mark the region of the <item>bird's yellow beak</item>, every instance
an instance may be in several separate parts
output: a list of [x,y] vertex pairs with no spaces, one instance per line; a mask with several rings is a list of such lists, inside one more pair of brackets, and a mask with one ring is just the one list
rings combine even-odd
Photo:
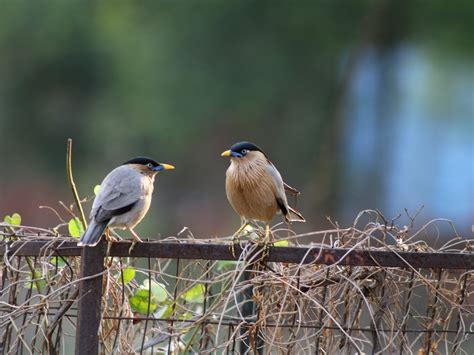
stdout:
[[173,165],[162,163],[159,164],[163,167],[163,170],[171,170],[176,168]]
[[231,156],[231,150],[227,150],[225,151],[220,155],[223,157],[227,157]]

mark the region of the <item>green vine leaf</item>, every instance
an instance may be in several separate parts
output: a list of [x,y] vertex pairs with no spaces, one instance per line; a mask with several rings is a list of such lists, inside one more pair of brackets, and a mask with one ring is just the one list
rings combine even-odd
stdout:
[[181,320],[188,320],[192,318],[192,314],[190,312],[186,312],[180,315],[179,316],[178,318]]
[[151,280],[151,286],[148,279],[145,279],[142,284],[141,289],[150,290],[152,294],[156,299],[156,301],[161,303],[162,302],[166,301],[168,297],[165,286],[157,281]]
[[157,309],[156,299],[151,295],[149,290],[139,288],[134,295],[129,298],[129,304],[133,311],[143,314],[153,313]]
[[20,214],[16,213],[13,213],[11,216],[7,215],[4,218],[4,222],[12,226],[17,226],[21,225],[21,218]]
[[67,258],[65,257],[52,257],[49,261],[53,266],[57,266],[58,268],[62,268],[66,266],[66,264],[65,260],[67,260]]
[[134,268],[130,266],[128,266],[128,267],[124,269],[118,279],[119,282],[122,282],[122,273],[123,275],[123,282],[125,285],[132,281],[134,278],[136,273]]
[[81,237],[84,232],[84,228],[82,222],[76,217],[70,220],[68,224],[68,228],[69,234],[73,237],[77,238]]
[[217,262],[217,271],[221,271],[228,268],[229,269],[235,268],[238,262],[237,261],[227,260],[222,260]]
[[[151,280],[151,284],[148,279],[143,281],[141,286],[136,290],[134,295],[129,298],[129,302],[132,310],[141,314],[148,314],[148,310],[151,313],[155,312],[158,303],[162,303],[166,301],[168,297],[165,286],[158,282]],[[167,309],[162,310],[163,314],[167,314],[169,313]]]
[[159,307],[156,311],[154,315],[156,318],[167,319],[170,317],[173,311],[172,307],[170,304],[166,304],[163,306]]
[[184,300],[190,303],[202,303],[204,300],[205,286],[202,284],[197,284],[194,286],[182,295],[181,296]]

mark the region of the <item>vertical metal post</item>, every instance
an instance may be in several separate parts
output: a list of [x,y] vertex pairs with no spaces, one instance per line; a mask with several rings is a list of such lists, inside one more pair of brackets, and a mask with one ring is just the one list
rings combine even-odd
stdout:
[[95,277],[90,277],[99,274],[103,272],[104,267],[105,248],[106,244],[104,239],[95,247],[84,247],[81,254],[81,278],[88,278],[81,281],[79,285],[80,290],[78,306],[78,312],[75,345],[75,354],[86,354],[90,355],[99,354],[99,338],[98,334],[101,318],[102,280],[102,275]]
[[[251,323],[253,320],[255,314],[254,303],[252,300],[253,294],[253,287],[248,287],[242,294],[242,303],[244,303],[242,306],[242,315],[247,323]],[[249,354],[252,347],[252,338],[249,334],[245,335],[249,330],[249,326],[243,326],[240,331],[242,338],[240,342],[240,354],[243,355]],[[252,265],[249,265],[245,270],[242,276],[241,280],[244,284],[251,279],[252,273]]]

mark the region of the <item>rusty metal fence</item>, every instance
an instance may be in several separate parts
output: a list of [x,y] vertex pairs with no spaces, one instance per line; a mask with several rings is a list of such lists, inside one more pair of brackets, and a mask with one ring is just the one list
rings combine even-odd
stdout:
[[[92,354],[105,353],[187,354],[280,353],[290,354],[387,353],[394,354],[417,353],[472,354],[474,329],[473,284],[474,257],[472,241],[456,239],[443,245],[438,251],[423,249],[419,243],[389,243],[377,236],[348,229],[332,231],[342,249],[324,243],[308,246],[273,246],[267,249],[255,243],[247,242],[235,247],[235,257],[226,243],[212,241],[171,239],[137,244],[130,253],[128,241],[108,245],[104,240],[96,248],[80,248],[69,237],[34,235],[34,230],[0,241],[1,264],[0,297],[0,354],[61,353]],[[294,243],[299,239],[294,236],[290,240]]]

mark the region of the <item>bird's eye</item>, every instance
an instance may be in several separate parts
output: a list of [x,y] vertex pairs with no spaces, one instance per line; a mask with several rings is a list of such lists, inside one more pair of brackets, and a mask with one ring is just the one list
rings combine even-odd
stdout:
[[248,150],[246,149],[242,149],[241,152],[242,155],[246,155],[248,152]]
[[153,164],[152,163],[148,163],[147,166],[149,169],[153,169]]

